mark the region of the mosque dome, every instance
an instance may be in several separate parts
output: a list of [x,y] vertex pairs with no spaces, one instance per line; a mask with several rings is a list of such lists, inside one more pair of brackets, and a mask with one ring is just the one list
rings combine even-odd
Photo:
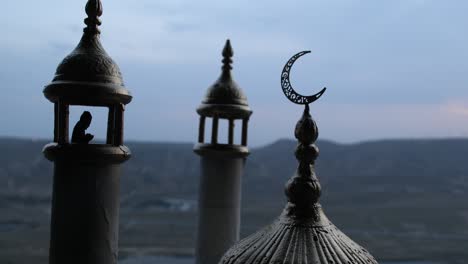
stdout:
[[240,241],[227,251],[219,263],[224,264],[326,264],[377,264],[377,262],[368,251],[353,241],[336,227],[327,217],[318,201],[321,193],[321,187],[314,170],[315,160],[318,156],[318,148],[313,144],[318,136],[318,129],[310,115],[308,105],[307,105],[302,117],[296,125],[295,135],[299,142],[295,154],[299,162],[297,170],[293,177],[287,182],[285,190],[288,202],[280,217],[271,224],[252,235]]

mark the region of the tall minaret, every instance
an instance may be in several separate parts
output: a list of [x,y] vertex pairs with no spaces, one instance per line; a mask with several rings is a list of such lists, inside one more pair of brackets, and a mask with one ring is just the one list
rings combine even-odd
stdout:
[[[88,16],[85,20],[86,28],[79,44],[61,63],[58,67],[53,81],[44,88],[44,96],[54,104],[54,142],[45,146],[43,151],[45,156],[55,163],[53,185],[50,248],[49,264],[117,264],[118,247],[120,164],[130,158],[130,151],[123,143],[124,106],[133,98],[124,86],[121,74],[117,65],[106,53],[100,42],[99,18],[102,14],[102,5],[100,0],[88,0],[86,7],[86,12]],[[92,120],[92,115],[86,111],[81,115],[80,121],[74,126],[71,144],[69,137],[69,105],[108,107],[109,111],[107,126],[107,144],[89,144],[93,137],[85,132]]]
[[[201,156],[201,173],[199,201],[198,235],[197,239],[196,258],[196,264],[214,264],[218,262],[226,250],[239,239],[241,190],[241,181],[245,160],[249,152],[247,144],[248,121],[252,112],[248,105],[246,96],[231,77],[231,67],[233,52],[229,39],[227,40],[222,53],[223,57],[222,73],[218,80],[208,89],[206,96],[197,110],[200,117],[198,144],[195,145],[194,151]],[[218,130],[220,118],[228,121],[228,137],[227,142],[218,142]],[[234,126],[237,120],[242,120],[242,129],[241,142],[234,143]],[[212,119],[211,137],[209,142],[205,142],[205,123],[208,117]]]

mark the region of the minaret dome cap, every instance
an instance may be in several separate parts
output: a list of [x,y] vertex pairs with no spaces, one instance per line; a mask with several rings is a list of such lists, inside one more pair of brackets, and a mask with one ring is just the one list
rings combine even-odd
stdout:
[[56,102],[60,100],[68,104],[77,105],[104,106],[116,104],[128,104],[132,98],[129,91],[125,88],[121,72],[118,66],[106,52],[100,42],[100,33],[99,26],[101,22],[99,18],[102,14],[102,5],[100,0],[88,0],[86,7],[86,12],[88,16],[85,20],[86,27],[80,42],[77,46],[58,66],[52,82],[45,87],[44,94],[49,101]]
[[217,116],[221,118],[229,118],[239,119],[248,118],[252,113],[247,101],[247,98],[243,91],[233,79],[231,75],[233,50],[229,38],[225,45],[222,53],[223,57],[223,63],[221,76],[218,79],[213,85],[209,87],[201,105],[198,107],[197,112],[201,115],[209,117]]

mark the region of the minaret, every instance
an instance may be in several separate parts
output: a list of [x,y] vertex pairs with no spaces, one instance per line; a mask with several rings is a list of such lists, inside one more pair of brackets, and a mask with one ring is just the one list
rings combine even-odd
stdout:
[[378,264],[368,251],[353,241],[338,229],[326,216],[319,202],[321,187],[315,172],[315,161],[320,151],[314,144],[318,137],[318,128],[309,111],[309,103],[322,95],[325,89],[320,94],[314,97],[304,98],[304,100],[292,100],[298,98],[285,93],[293,102],[305,105],[305,109],[295,128],[295,133],[298,143],[295,154],[299,164],[294,175],[286,184],[285,191],[288,202],[279,218],[268,226],[239,242],[227,251],[219,264],[274,264],[278,263],[289,264]]
[[[239,239],[241,190],[241,181],[245,160],[249,152],[247,145],[248,120],[252,112],[247,103],[247,98],[231,76],[233,49],[228,39],[222,52],[223,58],[223,63],[221,76],[208,90],[205,98],[197,110],[200,118],[198,143],[194,146],[194,151],[201,156],[201,174],[199,198],[199,210],[196,258],[196,264],[214,264],[218,262],[225,251]],[[218,142],[218,130],[221,119],[227,120],[228,126],[228,137],[227,142]],[[239,143],[234,142],[234,126],[236,122],[242,123],[242,135]],[[207,119],[212,119],[211,137],[209,141],[205,143],[205,123]]]
[[[106,53],[100,42],[99,18],[102,14],[102,5],[100,0],[89,0],[86,5],[86,12],[88,16],[85,20],[86,28],[79,44],[58,66],[53,81],[44,88],[44,96],[54,104],[54,142],[45,146],[43,152],[47,159],[54,162],[51,227],[49,264],[117,264],[118,247],[120,164],[130,158],[130,150],[123,145],[124,107],[133,98],[124,86],[119,67]],[[107,123],[107,137],[106,144],[89,144],[93,136],[85,132],[92,120],[92,115],[86,110],[74,128],[71,143],[69,137],[69,105],[108,107],[109,111]]]

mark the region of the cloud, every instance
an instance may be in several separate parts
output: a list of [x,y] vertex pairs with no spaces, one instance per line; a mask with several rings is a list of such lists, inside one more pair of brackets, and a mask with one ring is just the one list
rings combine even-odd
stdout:
[[452,114],[456,116],[460,116],[466,118],[468,118],[468,98],[465,99],[467,100],[462,101],[460,100],[447,102],[443,107],[443,108],[445,111],[446,112]]
[[[232,38],[236,51],[251,56],[272,56],[280,52],[286,52],[298,46],[305,46],[301,37],[275,30],[274,23],[281,23],[271,17],[279,11],[274,8],[272,13],[253,11],[258,8],[262,9],[266,3],[229,2],[217,3],[206,1],[197,2],[183,1],[160,2],[150,1],[135,2],[117,1],[104,3],[103,23],[101,27],[103,44],[111,55],[122,61],[158,64],[174,64],[200,62],[206,62],[208,57],[212,56],[212,51],[221,49],[226,38]],[[86,16],[83,2],[67,2],[55,0],[48,1],[46,11],[44,4],[30,3],[25,0],[8,3],[7,9],[15,11],[0,17],[0,22],[6,25],[7,37],[5,41],[0,42],[0,49],[22,56],[39,56],[45,53],[55,56],[61,54],[66,55],[78,42],[82,34],[83,20]]]

